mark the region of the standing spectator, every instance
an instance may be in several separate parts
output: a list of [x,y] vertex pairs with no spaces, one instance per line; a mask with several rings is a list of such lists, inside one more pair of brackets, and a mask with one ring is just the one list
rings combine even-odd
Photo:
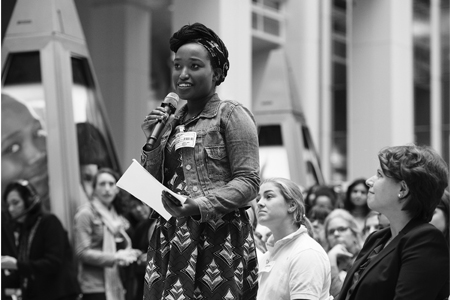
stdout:
[[[259,156],[257,130],[254,119],[250,111],[237,102],[219,99],[215,88],[224,81],[229,67],[228,52],[223,42],[213,31],[202,24],[196,23],[184,26],[170,38],[170,48],[175,53],[173,62],[172,79],[176,93],[188,102],[175,115],[171,115],[162,131],[162,135],[152,148],[149,143],[144,146],[141,162],[144,167],[167,187],[176,193],[188,196],[183,204],[172,201],[169,193],[163,193],[162,198],[163,205],[172,216],[168,221],[159,217],[148,251],[148,262],[146,276],[145,299],[159,299],[177,296],[187,298],[222,299],[231,297],[248,300],[255,299],[257,291],[257,261],[252,229],[246,211],[250,201],[256,197],[259,186]],[[147,138],[151,135],[155,123],[165,115],[164,108],[158,107],[145,118],[142,128]]]
[[2,199],[6,203],[11,219],[15,226],[14,235],[17,246],[17,257],[9,256],[3,256],[1,265],[3,270],[7,269],[12,277],[16,277],[22,294],[21,299],[26,300],[37,299],[35,300],[46,299],[51,300],[55,299],[73,300],[77,299],[81,292],[77,280],[72,251],[67,234],[60,221],[55,215],[43,212],[40,198],[33,186],[26,180],[17,180],[6,185]]
[[81,206],[75,216],[75,247],[80,265],[80,271],[79,278],[83,294],[83,300],[124,300],[125,292],[120,275],[120,267],[127,266],[135,261],[141,252],[131,248],[131,240],[125,231],[127,223],[121,215],[121,207],[117,195],[119,190],[116,184],[119,177],[117,173],[107,168],[103,168],[98,171],[93,180],[93,197],[91,201]]
[[343,300],[363,299],[368,300],[376,299],[441,300],[449,296],[449,251],[445,238],[439,230],[429,223],[443,193],[448,183],[448,167],[442,158],[431,148],[411,145],[384,148],[378,154],[379,166],[375,175],[366,181],[369,188],[368,204],[370,208],[379,212],[386,216],[390,222],[390,226],[369,236],[352,267],[348,272],[338,299]]
[[282,178],[272,178],[264,181],[261,186],[258,198],[258,221],[269,228],[272,234],[267,243],[268,250],[262,257],[263,263],[260,267],[259,278],[260,285],[257,300],[288,299],[330,299],[329,291],[331,282],[330,275],[330,264],[325,251],[308,233],[303,196],[298,186],[290,180]]
[[367,204],[368,187],[366,184],[366,179],[360,178],[352,182],[348,187],[346,192],[346,196],[344,200],[344,209],[350,212],[355,219],[361,231],[362,230],[365,219],[370,210]]

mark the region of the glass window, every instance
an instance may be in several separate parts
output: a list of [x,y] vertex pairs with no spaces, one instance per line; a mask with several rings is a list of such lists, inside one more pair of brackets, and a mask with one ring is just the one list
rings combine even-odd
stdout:
[[441,84],[442,114],[442,154],[447,163],[450,164],[450,143],[449,139],[450,133],[450,84],[449,86],[450,78],[450,58],[448,54],[450,53],[450,1],[446,0],[447,1],[440,1],[441,6],[440,8],[441,30],[440,34],[441,50]]
[[431,95],[430,67],[431,63],[430,58],[431,49],[430,42],[430,4],[429,0],[418,0],[413,2],[413,37],[414,81],[414,126],[415,142],[421,144],[430,145],[431,139],[431,105],[430,101]]
[[281,129],[281,125],[268,125],[266,126],[260,126],[259,129],[259,145],[262,146],[279,146],[283,145]]
[[278,11],[279,9],[280,11],[280,2],[276,0],[264,0],[263,3],[265,7],[273,9]]
[[346,10],[347,6],[347,0],[333,0],[333,5],[334,7],[339,9]]
[[278,177],[290,178],[290,174],[287,151],[283,144],[281,125],[267,125],[258,127],[259,135],[258,133],[260,149],[259,147],[261,178]]
[[347,67],[345,63],[338,62],[334,62],[333,65],[333,85],[338,86],[345,87],[347,82]]
[[314,146],[313,141],[307,126],[302,125],[301,128],[304,146],[304,155],[306,162],[307,166],[306,179],[306,186],[312,186],[318,184],[323,184],[324,180],[321,168],[319,155],[316,150]]
[[252,15],[252,29],[258,29],[259,25],[258,27],[258,14],[257,14],[253,12]]
[[347,130],[347,95],[347,90],[345,89],[336,89],[334,92],[333,110],[335,114],[335,116],[333,120],[333,130],[336,131],[342,132],[342,134],[345,134]]
[[346,157],[347,155],[347,62],[347,44],[348,40],[347,33],[347,24],[351,24],[348,21],[351,16],[347,10],[347,0],[333,0],[332,13],[332,51],[333,55],[332,60],[332,87],[333,93],[331,101],[332,103],[332,120],[331,125],[332,139],[330,163],[331,167],[331,177],[334,182],[346,181],[347,171]]
[[335,39],[333,42],[333,54],[340,58],[341,58],[345,59],[347,54],[347,49],[345,40],[343,41],[342,41]]
[[346,14],[341,12],[334,11],[333,13],[332,26],[332,30],[334,34],[337,34],[345,36],[347,31]]
[[92,184],[93,176],[99,168],[104,167],[112,168],[120,173],[118,161],[114,146],[112,140],[105,118],[105,113],[99,101],[96,96],[93,78],[89,66],[88,61],[84,58],[74,58],[71,59],[72,63],[72,75],[73,81],[72,94],[74,113],[74,118],[77,133],[79,158],[82,186],[88,198],[92,193]]
[[280,21],[266,16],[263,17],[264,28],[264,32],[277,36],[280,36]]

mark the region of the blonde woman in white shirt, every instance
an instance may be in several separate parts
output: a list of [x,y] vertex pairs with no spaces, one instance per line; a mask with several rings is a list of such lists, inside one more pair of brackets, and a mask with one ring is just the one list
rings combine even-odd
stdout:
[[258,219],[259,223],[269,228],[273,234],[267,242],[268,250],[262,258],[262,263],[259,267],[259,286],[257,300],[287,299],[294,300],[318,300],[333,299],[329,294],[331,281],[330,274],[330,263],[327,255],[323,248],[309,234],[306,226],[309,222],[305,216],[305,210],[302,193],[298,185],[290,180],[282,178],[273,178],[264,180],[260,187],[258,199]]

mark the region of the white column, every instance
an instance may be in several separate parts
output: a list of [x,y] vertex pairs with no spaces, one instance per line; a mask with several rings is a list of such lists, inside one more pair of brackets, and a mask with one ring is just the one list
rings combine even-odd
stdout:
[[431,24],[430,32],[431,36],[431,43],[430,47],[431,51],[431,61],[430,65],[431,79],[431,99],[430,103],[431,107],[431,146],[441,154],[442,148],[442,111],[441,74],[441,57],[440,28],[440,0],[431,0],[431,17],[430,15]]
[[332,134],[331,130],[332,118],[332,107],[331,103],[333,95],[332,94],[332,45],[331,47],[332,37],[331,31],[332,23],[332,3],[328,0],[322,0],[320,3],[320,14],[319,18],[320,22],[320,35],[321,39],[320,48],[320,58],[317,67],[320,71],[319,84],[320,92],[317,103],[318,103],[318,111],[311,116],[317,116],[318,120],[319,138],[317,148],[320,154],[322,171],[326,180],[329,181],[331,177],[331,160]]
[[320,89],[321,69],[319,68],[321,59],[320,36],[320,22],[322,21],[320,17],[320,1],[315,0],[287,1],[284,13],[286,17],[286,28],[285,32],[286,40],[285,48],[294,79],[295,85],[300,98],[301,104],[305,117],[316,147],[318,150],[321,143],[320,136],[320,127],[321,101],[317,101],[320,97]]
[[215,31],[218,36],[222,39],[228,50],[229,54],[230,68],[227,76],[224,82],[218,87],[217,92],[222,99],[230,99],[238,101],[250,109],[252,101],[251,86],[251,1],[247,0],[173,0],[173,33],[184,25],[199,22]]
[[348,169],[348,178],[355,178],[361,176],[373,175],[378,164],[377,153],[383,147],[410,143],[414,141],[413,132],[413,95],[412,0],[358,0],[353,7],[353,20],[352,50],[348,104]]

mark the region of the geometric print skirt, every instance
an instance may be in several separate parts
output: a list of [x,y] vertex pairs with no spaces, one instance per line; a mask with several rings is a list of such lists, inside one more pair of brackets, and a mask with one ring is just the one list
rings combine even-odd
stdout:
[[238,209],[224,216],[216,221],[209,221],[201,223],[191,217],[176,218],[172,217],[167,221],[159,217],[148,248],[144,290],[144,300],[162,299],[185,300],[189,299],[222,300],[234,299],[247,300],[256,299],[258,284],[258,270],[255,245],[253,237],[253,232],[245,209]]

